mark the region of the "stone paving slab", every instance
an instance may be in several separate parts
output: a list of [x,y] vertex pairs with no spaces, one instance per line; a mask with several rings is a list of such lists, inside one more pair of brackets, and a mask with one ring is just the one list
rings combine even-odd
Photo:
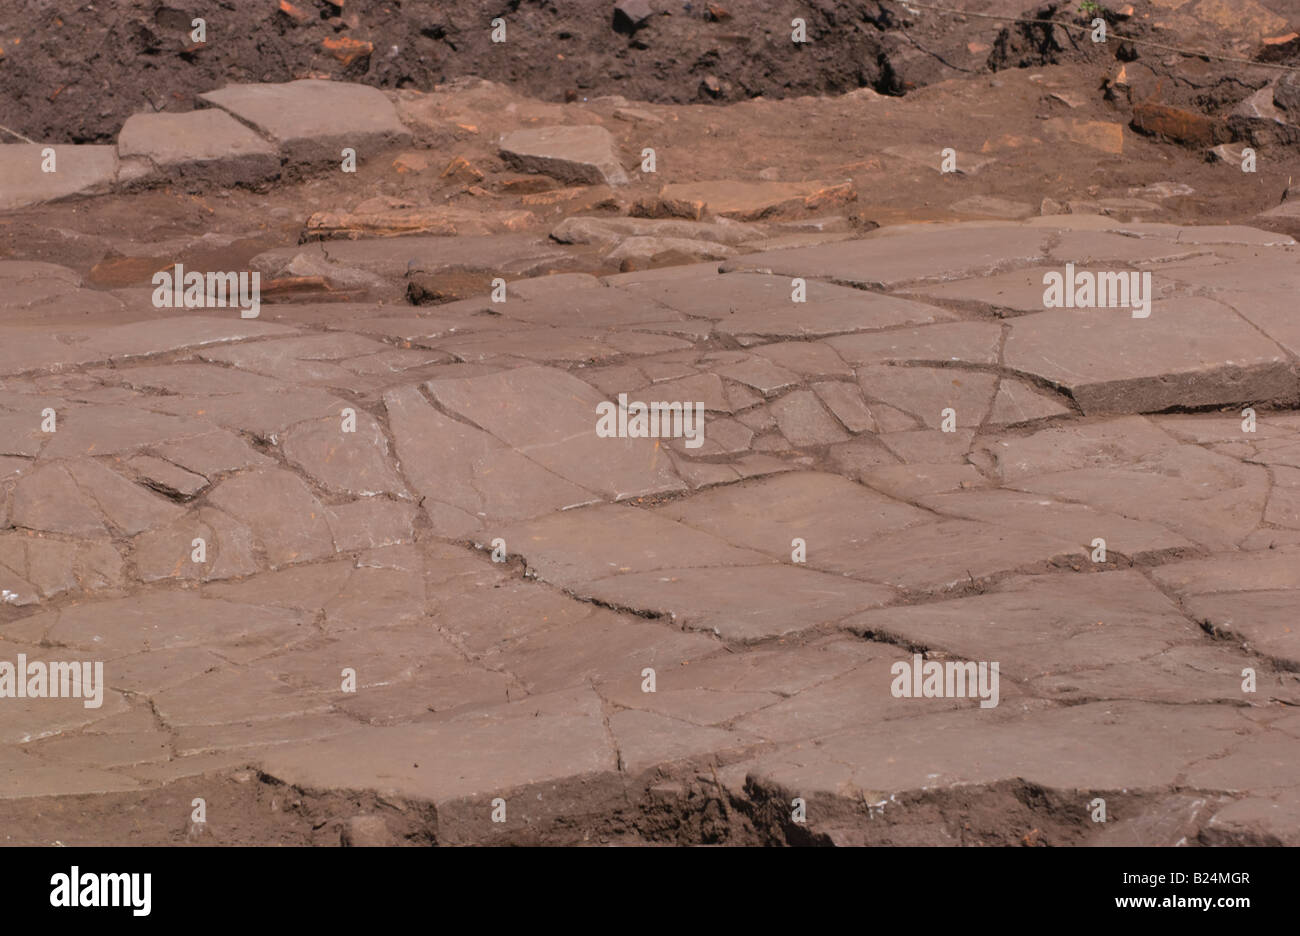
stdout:
[[162,113],[133,115],[124,124],[118,138],[118,157],[124,161],[136,160],[146,163],[149,169],[168,180],[219,186],[251,185],[277,177],[280,169],[280,156],[276,147],[223,111],[212,109],[179,114]]
[[[1300,422],[1285,300],[1292,288],[1291,245],[1252,228],[1183,229],[1070,216],[1001,224],[916,225],[831,244],[746,255],[733,261],[614,275],[567,274],[519,279],[557,248],[528,236],[331,241],[329,258],[398,284],[411,269],[471,261],[484,273],[484,294],[434,309],[360,303],[268,303],[261,322],[218,311],[102,326],[6,324],[0,369],[0,657],[90,656],[105,663],[105,701],[0,699],[0,797],[139,792],[253,765],[311,798],[352,790],[436,808],[427,833],[441,843],[511,841],[518,821],[549,834],[665,810],[685,821],[700,802],[741,817],[806,799],[810,835],[864,842],[883,814],[911,841],[933,845],[965,834],[935,814],[999,801],[1009,783],[1043,786],[1045,804],[1130,795],[1138,824],[1079,836],[1172,835],[1219,843],[1297,840],[1289,797],[1300,738],[1294,604],[1300,543]],[[1075,255],[1155,267],[1171,286],[1143,320],[1124,309],[1044,309],[1014,276],[1039,276]],[[598,412],[634,400],[700,404],[704,437],[597,434]],[[99,301],[74,272],[50,265],[1,265],[15,315]],[[996,665],[998,696],[896,691],[899,672],[926,665]],[[1058,828],[1065,814],[1042,804],[1032,820]],[[493,275],[508,277],[506,304],[486,296]],[[490,819],[494,798],[508,801],[506,828]]]
[[[1016,715],[974,734],[960,712],[923,715],[911,721],[903,738],[889,723],[853,730],[823,740],[816,750],[797,749],[775,753],[733,770],[730,775],[833,799],[845,785],[864,792],[872,803],[883,800],[887,809],[891,794],[939,785],[988,785],[1000,779],[1017,779],[1061,790],[1154,790],[1171,784],[1188,765],[1230,750],[1239,740],[1238,730],[1249,730],[1249,722],[1233,709],[1155,706],[1136,702],[1092,704]],[[1125,722],[1160,726],[1158,733],[1115,731],[1114,725]],[[887,759],[872,754],[884,748],[893,752]],[[1123,756],[1116,758],[1106,752],[1117,745]],[[1000,755],[990,757],[990,747]]]
[[[80,194],[94,194],[107,191],[117,179],[118,161],[115,147],[103,145],[55,145],[47,147],[41,144],[0,143],[0,209],[5,211]],[[46,148],[54,151],[54,163],[48,163]],[[52,172],[43,168],[52,165]]]
[[317,165],[333,162],[342,164],[342,148],[353,148],[360,163],[387,148],[409,144],[411,135],[399,119],[393,105],[381,91],[368,86],[310,79],[281,84],[235,84],[199,95],[202,100],[225,111],[278,144],[281,155],[288,162],[301,165]]
[[[1152,412],[1175,406],[1194,407],[1298,398],[1300,390],[1294,367],[1283,348],[1261,335],[1226,306],[1216,302],[1191,298],[1154,302],[1148,319],[1134,319],[1126,309],[1054,310],[1020,318],[1012,323],[1005,350],[1006,365],[1016,371],[1039,377],[1068,390],[1086,414]],[[1232,356],[1225,359],[1221,349],[1232,347]]]
[[409,272],[436,273],[449,270],[482,270],[485,274],[482,287],[487,290],[493,275],[509,274],[527,276],[540,274],[569,256],[562,248],[527,234],[499,234],[495,235],[458,237],[412,236],[394,240],[386,238],[330,242],[318,242],[269,250],[250,259],[250,268],[272,276],[283,275],[287,267],[299,257],[308,258],[331,279],[341,277],[344,283],[353,271],[385,279],[404,280]]

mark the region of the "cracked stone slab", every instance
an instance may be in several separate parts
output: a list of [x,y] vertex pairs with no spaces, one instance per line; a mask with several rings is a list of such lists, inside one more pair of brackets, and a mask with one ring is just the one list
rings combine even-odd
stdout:
[[367,550],[408,543],[414,541],[414,526],[416,509],[414,505],[377,497],[367,497],[356,501],[328,508],[327,518],[338,551]]
[[845,378],[853,376],[853,370],[827,342],[813,341],[785,341],[753,347],[754,354],[772,361],[779,366],[795,372],[807,378]]
[[[1078,270],[1105,263],[1108,270],[1117,264],[1127,268],[1151,269],[1151,264],[1207,256],[1209,245],[1215,243],[1214,236],[1197,237],[1191,228],[1168,229],[1145,225],[1115,226],[1108,230],[1069,230],[1059,232],[1050,250],[1050,258],[1060,263],[1073,263]],[[1179,236],[1186,233],[1186,240]]]
[[[917,716],[903,735],[890,722],[861,728],[823,739],[816,750],[793,748],[759,758],[744,768],[750,779],[809,798],[853,796],[860,790],[874,801],[897,793],[1018,779],[1061,791],[1156,790],[1177,783],[1188,764],[1219,754],[1240,741],[1240,732],[1250,730],[1247,720],[1230,708],[1219,706],[1171,706],[1139,702],[1105,702],[1002,716],[975,708]],[[889,758],[871,755],[889,749]],[[991,749],[1001,752],[995,759],[986,755]]]
[[186,419],[125,406],[107,405],[76,407],[59,416],[58,428],[41,452],[44,458],[111,455],[130,453],[147,446],[179,440],[211,431],[212,427],[199,419]]
[[345,424],[345,418],[328,418],[298,424],[285,434],[281,446],[287,460],[300,468],[313,480],[331,491],[358,496],[370,496],[381,494],[407,495],[407,490],[390,459],[388,441],[379,423],[368,412],[352,410],[355,425]]
[[926,511],[894,500],[838,476],[817,472],[795,472],[707,491],[686,500],[670,502],[656,509],[657,513],[741,547],[762,552],[778,560],[789,561],[793,539],[804,539],[810,568],[849,574],[858,567],[853,557],[882,535],[934,520]]
[[[872,412],[872,407],[867,404],[859,388],[854,384],[838,381],[826,381],[811,385],[812,389],[821,402],[850,433],[859,433],[869,431],[878,431],[880,427]],[[791,428],[787,426],[785,430],[788,436]]]
[[319,264],[333,265],[401,282],[403,292],[408,272],[436,273],[474,271],[483,273],[483,290],[488,293],[492,277],[505,275],[532,276],[543,274],[565,262],[570,255],[563,247],[526,233],[459,237],[415,236],[323,242],[268,250],[249,260],[250,269],[278,276],[284,266],[302,255]]
[[1052,499],[1042,495],[1005,489],[934,492],[918,498],[920,504],[945,516],[989,522],[1027,531],[1071,538],[1082,548],[1091,550],[1094,539],[1103,538],[1108,553],[1118,553],[1133,559],[1156,558],[1182,550],[1190,552],[1196,549],[1195,543],[1163,526],[1092,508],[1084,504]]
[[[900,648],[860,643],[865,650],[854,655],[854,668],[847,673],[839,674],[753,713],[747,714],[733,722],[731,726],[744,733],[778,743],[800,743],[860,727],[865,723],[913,717],[918,714],[964,707],[969,704],[965,700],[895,698],[889,691],[881,692],[881,686],[888,687],[893,679],[891,668],[896,663],[912,664],[912,656]],[[833,646],[843,653],[849,653],[849,644],[842,642]],[[1009,695],[1015,690],[1004,684],[999,687]]]
[[858,380],[864,394],[871,401],[881,403],[911,415],[921,423],[935,430],[940,430],[945,421],[945,411],[952,410],[955,414],[955,426],[962,428],[981,425],[993,400],[997,377],[991,373],[953,368],[939,368],[881,365],[858,367]]
[[1294,763],[1300,748],[1300,740],[1293,731],[1275,729],[1256,733],[1247,737],[1222,757],[1206,759],[1192,765],[1187,774],[1187,781],[1190,786],[1236,792],[1256,791],[1261,793],[1294,788]]
[[[222,511],[209,507],[200,507],[197,512],[188,513],[167,524],[145,532],[135,539],[133,555],[137,575],[145,583],[169,579],[199,581],[238,577],[258,572],[255,538],[252,529]],[[194,561],[195,539],[203,540],[205,555],[203,562]]]
[[920,503],[929,496],[957,491],[987,487],[989,483],[974,466],[967,464],[924,464],[886,465],[857,470],[844,464],[854,478],[867,487],[898,499]]
[[91,370],[89,373],[104,384],[141,391],[158,391],[173,395],[219,395],[256,392],[275,393],[292,389],[291,384],[237,369],[198,361],[177,364],[139,365],[126,368],[117,367]]
[[189,315],[181,317],[132,323],[84,332],[86,346],[107,358],[124,358],[154,354],[221,343],[241,341],[250,338],[293,334],[297,330],[287,326],[244,319],[233,308],[228,316]]
[[769,409],[786,441],[796,448],[836,444],[847,440],[849,435],[842,426],[842,420],[835,418],[845,411],[845,406],[835,406],[837,401],[833,400],[828,405],[831,409],[824,408],[817,395],[808,390],[795,390],[770,403]]
[[598,391],[569,374],[550,368],[526,367],[473,378],[430,381],[426,386],[439,405],[479,427],[539,465],[569,481],[613,499],[683,490],[685,485],[677,478],[654,438],[601,438],[596,435],[597,405],[604,400]]
[[1211,845],[1254,845],[1277,846],[1295,842],[1300,838],[1300,798],[1295,791],[1283,791],[1273,796],[1251,796],[1229,803],[1212,816],[1201,832],[1201,839]]
[[93,592],[120,588],[124,582],[123,558],[115,547],[106,540],[87,540],[68,542],[23,530],[0,535],[0,594],[5,604],[24,607],[65,592]]
[[657,512],[617,505],[602,505],[550,515],[530,523],[507,528],[500,533],[510,551],[522,554],[530,569],[544,580],[570,589],[606,576],[652,571],[684,564],[713,568],[737,565],[771,564],[761,552],[735,546],[718,537],[674,521]]
[[826,343],[846,362],[854,366],[873,364],[892,364],[908,362],[960,362],[968,364],[991,365],[998,363],[1002,329],[999,324],[983,322],[957,322],[871,334],[859,334],[828,339]]
[[686,316],[650,302],[629,302],[625,293],[612,289],[602,288],[597,290],[581,289],[552,292],[537,301],[510,297],[499,309],[500,314],[510,319],[541,325],[597,328],[601,327],[612,328],[683,320]]
[[[6,323],[14,323],[22,317],[39,325],[56,320],[70,312],[88,314],[121,312],[123,303],[111,294],[86,287],[81,276],[69,268],[50,263],[7,260],[0,262],[0,308],[5,314]],[[21,332],[8,332],[10,341],[18,342]],[[40,336],[27,335],[28,339]]]
[[356,374],[335,362],[341,359],[386,350],[382,343],[360,336],[337,332],[318,336],[257,342],[201,351],[200,356],[207,361],[226,364],[284,381],[348,386],[356,382]]
[[1226,306],[1204,298],[1153,301],[1149,318],[1135,320],[1127,309],[1057,309],[1012,320],[1004,352],[1005,366],[1045,380],[1068,391],[1086,414],[1153,412],[1176,406],[1190,407],[1271,401],[1294,401],[1300,393],[1296,372],[1284,351],[1251,327]]
[[291,163],[311,165],[340,162],[342,147],[353,148],[362,162],[383,149],[409,144],[412,136],[399,119],[395,108],[383,92],[365,85],[307,79],[280,84],[234,84],[198,95],[206,103],[222,109],[277,143],[282,156]]
[[326,740],[276,749],[262,757],[262,769],[283,782],[314,789],[377,790],[439,805],[440,823],[445,812],[453,812],[456,801],[478,796],[486,807],[491,799],[537,784],[575,778],[597,779],[617,772],[616,755],[608,740],[598,697],[589,690],[563,692],[463,715],[444,723],[366,728]]
[[877,537],[852,559],[855,577],[896,587],[921,591],[940,591],[1019,569],[1051,566],[1082,560],[1087,551],[1060,534],[1008,529],[998,524],[959,520],[945,520],[912,527]]
[[144,484],[170,497],[190,499],[208,486],[208,481],[204,476],[188,471],[162,459],[147,455],[140,455],[130,459],[127,463],[130,468]]
[[1180,596],[1189,614],[1226,637],[1243,641],[1255,651],[1283,661],[1289,670],[1300,667],[1300,647],[1294,622],[1294,603],[1300,588],[1300,547],[1282,546],[1274,549],[1228,554],[1167,564],[1153,571],[1153,580]]
[[752,254],[721,264],[724,272],[751,271],[821,279],[873,289],[894,288],[910,282],[954,279],[1003,271],[1007,267],[1029,266],[1044,258],[1045,233],[1011,224],[998,228],[975,225],[913,225],[882,229],[862,239],[806,248]]
[[414,387],[385,393],[384,400],[397,455],[412,486],[421,496],[423,508],[438,535],[456,537],[475,533],[490,526],[528,518],[595,501],[597,495],[552,472],[481,429],[455,419],[434,408]]
[[927,304],[813,280],[806,282],[806,302],[792,302],[791,277],[745,273],[735,273],[722,276],[674,281],[651,280],[620,285],[619,289],[648,298],[680,313],[716,319],[719,331],[739,337],[743,344],[755,344],[757,337],[820,337],[912,324],[923,324],[957,318],[953,312]]
[[1073,410],[1058,398],[1036,390],[1023,382],[1004,377],[998,384],[998,389],[986,421],[989,426],[1011,426],[1059,416],[1073,415]]
[[700,726],[654,713],[623,709],[610,717],[610,730],[617,743],[621,769],[635,776],[657,768],[698,759],[714,760],[744,753],[757,746],[759,739],[744,733],[720,728]]
[[[1241,706],[1251,697],[1243,693],[1243,668],[1258,666],[1259,659],[1240,650],[1206,643],[1202,634],[1196,643],[1179,644],[1138,660],[1114,663],[1099,667],[1050,673],[1031,680],[1027,687],[1037,695],[1075,703],[1087,699],[1142,699],[1146,701],[1187,705],[1218,704]],[[1295,704],[1299,680],[1292,673],[1263,671],[1259,675],[1256,698],[1264,698],[1269,705],[1279,702]]]
[[225,512],[248,527],[262,546],[272,567],[294,562],[304,562],[330,557],[335,551],[324,507],[296,475],[282,469],[256,469],[221,482],[208,496],[209,503]]
[[1027,436],[984,442],[984,451],[994,456],[1006,487],[1091,506],[1103,511],[1157,524],[1205,547],[1220,550],[1232,548],[1260,525],[1269,491],[1267,470],[1194,445],[1181,444],[1145,421],[1122,419],[1086,426],[1049,428]]
[[13,375],[36,371],[59,371],[75,366],[106,360],[104,356],[87,347],[69,343],[59,335],[22,329],[5,328],[0,334],[0,375]]
[[236,434],[220,429],[216,429],[184,439],[155,446],[155,451],[166,460],[210,480],[215,474],[251,467],[269,466],[274,464],[274,460],[258,452]]
[[36,471],[21,478],[15,486],[12,522],[17,526],[29,529],[65,534],[82,538],[106,538],[108,532],[101,514],[83,494],[77,482],[63,464],[45,465]]
[[159,593],[84,603],[59,610],[43,612],[18,622],[16,628],[22,635],[104,655],[106,676],[112,684],[112,663],[116,657],[146,651],[194,647],[205,647],[237,658],[250,653],[260,653],[301,639],[301,625],[307,617],[301,612],[255,606],[213,599],[202,599],[191,592]]
[[141,159],[166,179],[183,182],[198,182],[215,186],[250,185],[277,177],[280,169],[280,156],[275,146],[221,110],[212,109],[178,113],[135,114],[128,118],[118,135],[118,156],[124,161]]
[[1029,434],[1005,434],[981,440],[979,446],[995,477],[1006,483],[1013,483],[1030,476],[1088,468],[1117,468],[1159,455],[1178,446],[1179,439],[1160,429],[1160,422],[1141,416],[1122,416],[1097,421],[1044,428]]
[[1261,591],[1262,590],[1195,596],[1184,601],[1187,613],[1211,628],[1215,634],[1239,642],[1253,653],[1258,653],[1279,661],[1292,671],[1300,671],[1300,629],[1296,628],[1295,613],[1297,594],[1294,590]]
[[703,635],[684,633],[658,622],[597,609],[576,627],[551,626],[535,628],[506,644],[496,646],[482,656],[482,663],[493,669],[504,669],[532,693],[584,686],[594,686],[603,692],[607,686],[635,685],[639,691],[645,667],[666,672],[707,656],[717,650],[717,642]]
[[[587,583],[583,590],[595,599],[615,606],[667,616],[683,629],[715,633],[721,639],[745,644],[821,628],[859,611],[889,603],[897,597],[894,589],[789,565],[712,568],[672,568],[617,575]],[[761,591],[770,596],[760,605],[752,601],[752,596]]]
[[[1030,576],[1009,580],[992,593],[905,607],[868,611],[843,623],[845,630],[928,651],[938,650],[968,660],[999,661],[1002,678],[1021,681],[1044,675],[1066,673],[1087,685],[1087,670],[1143,659],[1178,644],[1198,644],[1202,633],[1176,606],[1135,571],[1127,570],[1090,575]],[[1239,691],[1239,678],[1231,686]]]
[[130,481],[100,461],[89,459],[76,459],[67,464],[68,471],[80,489],[98,508],[101,514],[123,535],[131,536],[173,520],[183,513],[183,508]]

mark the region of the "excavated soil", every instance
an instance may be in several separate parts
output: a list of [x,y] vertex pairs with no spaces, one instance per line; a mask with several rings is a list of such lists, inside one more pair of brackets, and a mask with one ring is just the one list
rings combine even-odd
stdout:
[[[786,0],[747,0],[743,3],[665,2],[655,4],[656,14],[634,27],[617,25],[608,0],[459,0],[437,4],[407,0],[228,0],[222,4],[128,0],[92,6],[79,0],[11,0],[0,12],[0,114],[6,127],[33,139],[78,143],[110,141],[131,113],[191,110],[197,94],[237,82],[281,82],[304,77],[329,77],[393,89],[426,90],[457,77],[475,76],[505,83],[541,101],[581,100],[609,94],[658,103],[714,102],[836,94],[863,87],[896,96],[943,79],[969,77],[1009,68],[1141,58],[1160,77],[1162,99],[1212,108],[1234,104],[1263,82],[1222,63],[1188,61],[1124,44],[1095,45],[1085,35],[1093,14],[1060,0],[1028,8],[1016,0],[972,0],[965,9],[1023,21],[941,15],[887,0],[803,3]],[[1160,38],[1149,21],[1106,13],[1114,29],[1133,37]],[[1182,31],[1199,48],[1219,50],[1232,33]],[[791,54],[791,20],[804,18],[808,41]],[[208,41],[196,44],[191,37],[195,17],[205,18]],[[492,19],[506,20],[506,42],[492,42]],[[1074,23],[1073,30],[1044,23]]]

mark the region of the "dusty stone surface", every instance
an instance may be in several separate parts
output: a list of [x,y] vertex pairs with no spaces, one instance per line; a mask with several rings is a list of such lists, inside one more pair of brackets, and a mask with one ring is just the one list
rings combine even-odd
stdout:
[[[1037,145],[1020,129],[961,144],[959,179],[936,173],[938,152],[922,139],[863,156],[859,170],[813,160],[805,170],[718,179],[721,161],[660,179],[619,178],[648,126],[707,138],[696,116],[585,102],[577,113],[477,83],[420,96],[312,81],[213,92],[214,109],[140,119],[119,144],[164,166],[236,171],[225,139],[194,129],[237,119],[298,172],[355,145],[364,171],[340,184],[327,173],[293,190],[301,205],[264,194],[256,224],[221,236],[92,243],[40,214],[63,246],[0,264],[0,661],[64,658],[104,663],[103,701],[0,697],[0,814],[17,836],[52,839],[47,798],[73,796],[108,827],[120,804],[237,787],[308,804],[292,835],[265,817],[250,825],[263,840],[340,844],[628,841],[1002,844],[1038,834],[1052,843],[1300,844],[1293,769],[1300,750],[1300,650],[1293,614],[1300,591],[1300,334],[1293,314],[1300,250],[1288,234],[1236,224],[1177,223],[1162,205],[1193,197],[1154,178],[1093,194],[1099,213],[1029,215],[1006,191],[976,189]],[[257,322],[229,310],[154,310],[144,282],[179,257],[262,271],[268,297]],[[1079,273],[1152,273],[1150,317],[1122,308],[1047,308],[1044,276],[1071,264]],[[861,185],[883,170],[916,175],[950,215],[869,230]],[[1157,145],[1094,113],[1052,118],[1040,132],[1115,160]],[[1086,805],[1098,795],[1119,804],[1113,826],[1088,823]],[[954,690],[916,678],[925,665],[949,668]],[[774,102],[752,101],[744,113],[780,123]],[[1053,83],[1044,108],[1081,110]],[[809,809],[802,829],[786,819],[795,796]],[[156,189],[130,193],[143,206],[171,197]],[[863,94],[835,109],[884,107]],[[370,157],[401,144],[398,166]]]
[[114,147],[97,145],[67,146],[54,146],[53,171],[45,171],[46,159],[43,145],[8,142],[0,146],[0,210],[9,210],[75,195],[105,191],[117,180],[118,158]]

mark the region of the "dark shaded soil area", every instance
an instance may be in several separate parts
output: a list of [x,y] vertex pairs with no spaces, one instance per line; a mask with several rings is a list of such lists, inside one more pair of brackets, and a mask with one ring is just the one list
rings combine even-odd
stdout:
[[[80,0],[8,0],[0,12],[0,124],[34,139],[50,142],[111,142],[127,117],[136,112],[190,110],[198,93],[236,82],[278,82],[307,77],[329,77],[391,88],[427,89],[458,76],[472,75],[506,83],[533,97],[560,102],[616,93],[635,100],[675,103],[834,94],[865,86],[894,95],[941,80],[1009,68],[1098,61],[1137,53],[1114,42],[1095,46],[1078,30],[914,10],[891,0],[767,0],[629,3],[655,12],[637,24],[616,15],[613,0],[418,0],[121,0],[93,5]],[[1087,24],[1076,3],[1052,2],[1034,8],[1017,0],[967,0],[959,6],[993,14]],[[1222,96],[1172,80],[1165,84],[1176,96]],[[1111,18],[1131,35],[1150,32],[1147,20]],[[792,42],[793,18],[805,20],[807,43]],[[193,41],[194,19],[203,17],[206,42]],[[494,42],[492,22],[505,20],[505,42]],[[1238,101],[1248,90],[1235,84],[1226,96]]]
[[[91,7],[81,0],[17,0],[0,13],[0,109],[6,125],[36,139],[99,143],[111,140],[127,116],[141,110],[191,110],[195,94],[234,82],[276,82],[311,76],[334,77],[389,88],[427,88],[460,75],[476,75],[514,84],[527,93],[549,100],[617,93],[639,100],[682,102],[703,98],[827,93],[898,80],[885,64],[882,33],[892,22],[891,14],[874,0],[806,6],[784,0],[746,0],[712,16],[705,4],[657,4],[662,11],[631,31],[614,29],[613,4],[605,0],[516,0],[506,3],[469,0],[438,4],[405,0],[293,0],[225,0],[221,2],[127,0]],[[789,23],[796,14],[809,17],[807,45],[792,44]],[[192,42],[192,20],[206,20],[207,42]],[[505,19],[505,42],[492,42],[493,19]],[[705,78],[718,79],[714,92],[704,87]]]

